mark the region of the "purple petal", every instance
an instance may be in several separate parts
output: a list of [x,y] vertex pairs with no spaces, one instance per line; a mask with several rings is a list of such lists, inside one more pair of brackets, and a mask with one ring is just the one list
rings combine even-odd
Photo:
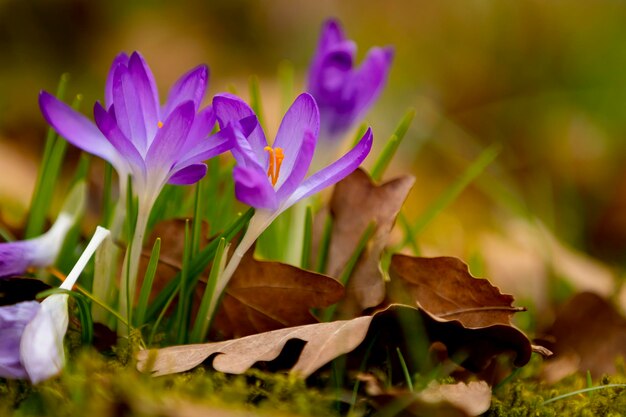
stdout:
[[285,115],[278,130],[273,146],[275,148],[282,148],[284,153],[284,157],[277,186],[280,187],[285,178],[289,177],[294,166],[307,132],[313,135],[314,144],[318,137],[320,124],[318,107],[313,97],[309,93],[304,93],[298,96]]
[[345,40],[345,36],[341,27],[337,19],[328,19],[324,24],[322,30],[318,46],[318,50],[326,50],[330,47]]
[[180,154],[194,119],[195,113],[195,104],[191,101],[187,101],[177,107],[165,121],[159,130],[146,155],[145,159],[147,170],[163,168],[168,171],[173,168],[174,164],[182,155]]
[[[293,162],[293,167],[288,177],[284,179],[277,191],[277,197],[279,201],[281,201],[289,197],[293,192],[301,183],[306,176],[314,154],[317,140],[316,136],[312,132],[307,131],[304,138],[297,155]],[[285,173],[281,172],[281,176]]]
[[132,83],[136,91],[145,127],[146,135],[149,141],[154,137],[158,128],[159,116],[159,109],[158,92],[153,74],[142,56],[135,51],[131,56],[128,66]]
[[134,174],[145,176],[145,164],[141,155],[134,145],[123,133],[118,126],[115,119],[97,101],[94,106],[94,118],[99,129],[106,137],[128,164],[129,167]]
[[289,207],[298,201],[318,192],[323,189],[338,182],[354,171],[360,165],[370,152],[372,144],[373,138],[372,132],[370,127],[355,147],[338,160],[330,165],[314,174],[305,180],[295,191],[284,204],[281,205],[281,211]]
[[276,210],[278,206],[275,192],[264,171],[250,167],[246,167],[236,166],[233,171],[233,176],[235,184],[235,194],[238,200],[246,204],[256,208],[263,209]]
[[[250,118],[250,116],[256,116],[253,110],[245,102],[235,95],[224,93],[216,95],[213,99],[213,105],[220,127],[223,128],[230,123],[234,123],[243,119],[250,121],[255,120]],[[262,128],[256,119],[256,125],[252,131],[245,135],[253,150],[257,156],[257,159],[262,160],[267,158],[264,148],[267,146],[267,141]]]
[[203,163],[199,163],[195,164],[189,165],[177,171],[172,175],[168,181],[169,184],[180,185],[190,185],[195,183],[202,179],[206,174],[207,170],[207,166]]
[[129,69],[119,65],[114,75],[113,86],[113,104],[115,111],[117,125],[123,133],[135,146],[141,153],[145,153],[149,143],[146,130],[146,124],[142,110],[139,93]]
[[347,84],[352,73],[353,65],[353,58],[355,50],[355,45],[350,43],[344,43],[323,55],[320,59],[319,67],[315,71],[311,71],[309,77],[309,84],[307,89],[316,99],[319,106],[336,106],[336,103],[344,99],[343,92]]
[[356,119],[360,118],[371,106],[378,97],[386,83],[393,58],[393,49],[389,47],[385,48],[378,48],[374,47],[369,51],[364,61],[354,74],[353,83],[353,87],[356,92],[354,113]]
[[[216,122],[215,114],[211,106],[207,106],[195,116],[186,140],[181,151],[181,157],[177,163],[186,162],[189,158],[193,159],[198,152],[197,148],[205,144]],[[198,159],[194,162],[198,162],[204,159]],[[187,166],[190,163],[186,163]]]
[[71,143],[81,149],[104,159],[120,170],[122,163],[116,150],[92,122],[85,117],[57,99],[45,91],[41,91],[39,97],[39,104],[43,115],[46,120],[57,132]]
[[163,119],[168,118],[170,114],[183,102],[191,100],[194,104],[194,112],[198,110],[206,92],[209,75],[209,71],[207,66],[201,65],[184,74],[174,85],[170,91],[165,105],[161,114]]
[[109,72],[107,78],[105,86],[105,105],[107,109],[113,104],[113,82],[114,76],[118,66],[121,65],[127,67],[128,65],[129,58],[126,54],[122,52],[115,57],[112,64]]
[[23,379],[29,377],[25,369],[20,360],[20,346],[22,335],[27,324],[31,322],[40,309],[40,303],[33,301],[27,301],[18,303],[13,305],[0,307],[0,340],[0,377],[7,378],[16,378]]
[[26,241],[20,241],[18,242],[10,242],[0,243],[0,277],[5,277],[22,274],[26,271],[31,264],[32,258],[30,255],[33,251],[31,244]]
[[233,148],[235,139],[232,130],[229,125],[229,127],[220,131],[214,135],[207,137],[202,140],[197,142],[194,147],[186,151],[184,155],[176,164],[174,169],[178,170],[192,164],[207,160],[216,156]]

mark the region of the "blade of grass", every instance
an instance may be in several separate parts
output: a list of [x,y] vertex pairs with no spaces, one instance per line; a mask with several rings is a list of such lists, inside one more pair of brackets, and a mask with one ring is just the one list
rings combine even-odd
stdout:
[[326,271],[331,238],[333,226],[333,219],[331,215],[327,214],[322,235],[321,241],[319,246],[317,264],[315,270],[319,273],[323,273]]
[[[66,140],[57,136],[51,148],[49,155],[42,171],[41,181],[36,189],[37,196],[33,198],[37,201],[35,201],[36,210],[35,214],[31,217],[34,220],[28,222],[26,232],[26,237],[28,238],[36,236],[42,233],[45,224],[45,220],[49,210],[61,170],[68,144]],[[73,110],[78,110],[82,101],[82,95],[77,95],[72,104]]]
[[183,344],[186,342],[189,324],[188,322],[189,310],[189,297],[191,293],[188,280],[189,276],[191,253],[191,243],[190,222],[188,218],[185,223],[184,247],[183,254],[182,267],[179,294],[178,311],[177,315],[178,323],[177,344]]
[[312,226],[313,221],[312,206],[308,205],[306,208],[305,215],[304,232],[302,252],[301,260],[300,264],[302,269],[311,269],[310,262],[312,243]]
[[389,165],[410,126],[415,115],[415,109],[409,109],[405,114],[401,120],[393,133],[386,143],[373,166],[371,172],[371,176],[374,181],[380,181]]
[[[376,230],[376,223],[372,220],[362,234],[352,254],[338,279],[344,286],[347,286],[348,282],[361,255],[365,249],[369,241]],[[338,306],[338,303],[325,309],[320,317],[322,317],[321,321],[326,322],[331,321]]]
[[254,75],[250,77],[249,83],[250,101],[250,105],[257,117],[258,121],[261,126],[264,126],[263,108],[261,99],[260,86],[258,77]]
[[406,383],[409,390],[409,391],[413,392],[414,390],[412,379],[405,360],[401,352],[399,347],[396,347],[396,350],[401,367],[405,380]]
[[226,240],[221,238],[215,253],[215,255],[205,290],[194,324],[189,342],[192,343],[202,343],[206,338],[211,322],[211,317],[208,316],[210,304],[216,287],[218,277],[224,268],[226,258],[224,254],[227,250]]
[[626,388],[626,384],[606,384],[608,385],[603,385],[586,388],[574,391],[554,397],[541,403],[541,406],[544,406],[550,403],[573,396],[580,394],[589,393],[598,390],[612,388]]
[[202,218],[201,214],[203,211],[203,205],[202,203],[204,199],[203,190],[203,182],[201,181],[196,184],[194,198],[195,199],[194,204],[193,223],[192,227],[191,244],[191,250],[194,257],[199,252],[202,230]]
[[102,223],[108,227],[111,227],[112,217],[113,212],[114,208],[114,204],[112,200],[112,185],[113,169],[111,164],[105,161],[104,170],[103,198],[102,217]]
[[484,150],[478,157],[455,182],[444,191],[427,209],[417,220],[412,227],[412,231],[413,235],[419,235],[424,229],[435,217],[458,197],[464,189],[476,179],[495,159],[501,151],[501,147],[498,143]]
[[154,243],[148,265],[145,273],[140,292],[138,303],[135,312],[135,323],[137,327],[141,327],[144,323],[147,308],[159,260],[161,243],[161,238],[157,238]]

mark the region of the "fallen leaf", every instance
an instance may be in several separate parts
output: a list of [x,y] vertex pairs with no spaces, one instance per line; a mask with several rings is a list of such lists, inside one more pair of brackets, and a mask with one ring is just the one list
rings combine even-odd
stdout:
[[450,257],[424,258],[401,255],[393,255],[390,267],[392,282],[396,285],[401,284],[402,291],[394,291],[404,299],[391,301],[413,303],[432,320],[425,320],[426,330],[433,341],[439,341],[445,344],[453,357],[459,351],[467,357],[462,362],[463,366],[474,372],[485,368],[497,354],[508,351],[516,352],[515,365],[522,366],[528,362],[532,351],[544,354],[550,353],[543,347],[533,346],[523,332],[512,325],[511,318],[513,314],[525,309],[511,306],[514,300],[511,295],[503,294],[486,279],[478,279],[470,275],[467,265],[458,259]]
[[626,358],[626,319],[618,313],[610,302],[593,293],[586,292],[575,295],[560,309],[553,324],[546,332],[546,340],[553,340],[554,344],[548,346],[555,354],[553,359],[547,362],[551,365],[542,372],[547,380],[554,381],[576,370],[584,372],[589,371],[594,378],[599,377],[604,374],[613,374],[617,372],[615,366],[616,359],[620,356]]
[[397,216],[415,181],[414,177],[406,175],[379,185],[374,184],[367,173],[359,168],[335,186],[329,208],[333,217],[333,223],[328,262],[326,270],[330,276],[339,277],[353,253],[361,237],[370,223],[374,221],[377,228],[367,247],[362,254],[349,280],[345,304],[354,304],[352,313],[359,313],[366,308],[378,306],[384,300],[385,290],[384,278],[380,266],[380,256],[386,245]]
[[292,371],[305,378],[336,357],[353,350],[364,340],[373,316],[365,316],[352,320],[313,324],[282,329],[222,342],[168,347],[157,350],[144,350],[137,353],[137,369],[144,372],[152,372],[154,376],[182,372],[193,368],[215,354],[212,365],[216,370],[227,373],[239,374],[244,372],[257,362],[274,360],[279,356],[288,341],[298,339],[306,342]]
[[221,339],[239,337],[289,327],[314,323],[318,321],[309,311],[313,308],[323,308],[335,303],[344,296],[344,288],[336,279],[278,262],[259,261],[253,258],[254,247],[244,257],[228,285],[212,327],[213,331],[218,332]]
[[367,394],[373,397],[376,406],[383,414],[387,408],[395,410],[402,409],[407,414],[417,416],[462,417],[472,417],[481,415],[489,409],[491,402],[491,389],[485,381],[473,381],[468,384],[461,382],[454,384],[440,384],[435,381],[431,382],[425,389],[417,392],[411,392],[405,389],[385,388],[377,378],[370,374],[358,375],[358,379],[365,383],[365,389]]
[[[387,349],[397,347],[407,352],[423,338],[425,342],[439,340],[452,352],[463,350],[466,354],[464,364],[479,363],[474,368],[480,369],[496,355],[510,351],[517,352],[517,363],[524,364],[528,361],[531,349],[529,340],[519,331],[508,326],[500,325],[477,329],[464,328],[458,321],[437,321],[430,315],[414,307],[403,305],[393,305],[370,316],[359,317],[355,319],[305,325],[266,332],[222,342],[168,347],[161,349],[140,351],[137,356],[139,371],[152,372],[155,376],[187,371],[212,357],[212,366],[219,371],[236,374],[243,373],[256,363],[275,361],[285,351],[294,357],[284,361],[293,364],[290,371],[304,378],[339,356],[353,352],[357,368],[362,362],[363,349],[354,350],[365,345],[369,351],[369,341],[376,342],[369,354],[370,360],[385,360]],[[288,341],[299,340],[304,342],[301,352],[285,349]],[[406,358],[408,369],[417,370],[414,359],[421,360],[407,354]],[[425,333],[415,326],[406,328],[416,323],[422,323]]]

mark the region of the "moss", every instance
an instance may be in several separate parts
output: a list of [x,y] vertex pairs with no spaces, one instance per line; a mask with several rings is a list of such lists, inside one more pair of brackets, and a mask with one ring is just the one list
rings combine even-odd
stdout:
[[318,390],[307,387],[304,382],[288,375],[263,373],[259,371],[253,371],[241,376],[231,376],[201,368],[183,374],[156,378],[136,372],[132,366],[123,366],[115,359],[108,359],[93,351],[84,351],[74,356],[61,376],[34,386],[22,381],[0,379],[0,416],[40,416],[59,417],[85,415],[92,417],[157,415],[161,416],[176,415],[172,410],[174,403],[178,408],[190,405],[220,409],[255,410],[261,415],[277,415],[286,414],[304,416],[331,416],[335,414],[333,397]]
[[[529,365],[524,371],[520,378],[505,385],[494,391],[491,408],[485,416],[492,417],[540,417],[565,416],[596,417],[620,417],[626,415],[626,388],[605,388],[596,390],[590,393],[576,394],[547,404],[543,402],[555,397],[588,388],[586,378],[583,374],[572,375],[553,385],[542,382],[538,379],[539,369],[536,361]],[[626,384],[626,377],[623,366],[619,365],[617,374],[612,376],[605,376],[594,382],[594,386],[613,384]]]

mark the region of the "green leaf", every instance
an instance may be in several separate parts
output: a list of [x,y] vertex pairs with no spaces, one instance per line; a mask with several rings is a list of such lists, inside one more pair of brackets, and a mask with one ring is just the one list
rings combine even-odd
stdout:
[[371,176],[374,181],[380,181],[385,171],[389,165],[410,126],[415,115],[415,109],[409,109],[400,122],[395,131],[388,140],[375,163],[371,171]]
[[219,276],[224,268],[226,258],[224,255],[227,249],[226,240],[221,237],[217,248],[205,290],[194,324],[189,343],[201,343],[205,340],[213,317],[209,317],[209,310],[210,306]]
[[302,250],[302,255],[300,264],[302,269],[311,269],[310,262],[312,243],[312,239],[313,217],[312,206],[308,205],[306,208],[305,216],[304,229],[303,245]]
[[261,95],[259,81],[257,76],[251,76],[249,81],[250,101],[250,105],[256,115],[260,125],[264,126],[263,110],[262,105]]
[[148,265],[144,277],[141,288],[138,302],[135,313],[135,323],[137,327],[141,327],[144,323],[150,295],[151,293],[160,255],[161,239],[157,238],[154,243]]

